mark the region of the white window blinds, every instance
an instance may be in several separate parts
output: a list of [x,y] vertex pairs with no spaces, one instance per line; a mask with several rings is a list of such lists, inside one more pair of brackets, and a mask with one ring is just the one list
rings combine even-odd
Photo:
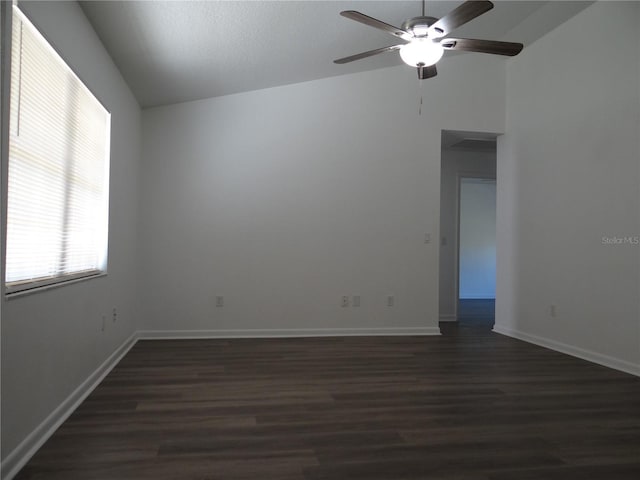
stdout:
[[5,281],[7,293],[24,290],[100,273],[106,271],[108,226],[108,190],[110,115],[23,14],[14,6],[13,13],[9,160],[8,171],[7,229]]

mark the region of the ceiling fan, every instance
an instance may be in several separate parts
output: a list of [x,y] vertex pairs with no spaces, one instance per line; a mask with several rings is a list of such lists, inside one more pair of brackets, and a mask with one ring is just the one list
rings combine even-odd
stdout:
[[364,52],[335,60],[335,64],[343,64],[387,52],[398,50],[403,61],[410,66],[417,68],[419,80],[430,78],[437,75],[436,63],[440,60],[445,50],[476,52],[509,56],[516,56],[524,46],[520,43],[476,39],[456,38],[444,38],[457,28],[492,9],[494,5],[491,1],[481,0],[474,0],[466,1],[443,17],[439,19],[425,15],[425,0],[422,0],[422,15],[405,20],[400,28],[391,25],[353,10],[343,11],[339,14],[350,19],[384,31],[407,42],[401,44],[384,47]]

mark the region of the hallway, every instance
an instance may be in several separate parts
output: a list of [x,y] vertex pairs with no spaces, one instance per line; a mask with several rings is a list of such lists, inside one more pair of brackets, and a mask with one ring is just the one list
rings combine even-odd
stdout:
[[458,322],[440,322],[440,327],[442,335],[486,335],[491,333],[495,319],[495,299],[460,299],[458,305]]

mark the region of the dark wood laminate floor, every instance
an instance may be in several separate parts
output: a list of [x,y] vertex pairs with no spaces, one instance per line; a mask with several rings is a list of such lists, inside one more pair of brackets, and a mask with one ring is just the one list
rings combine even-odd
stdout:
[[495,314],[495,299],[460,299],[458,302],[458,318],[464,322],[469,323],[476,323],[481,322],[487,325],[493,325]]
[[237,480],[252,479],[315,480],[560,480],[638,480],[640,476],[640,379],[491,332],[487,322],[444,324],[442,337],[372,337],[148,341],[140,341],[22,470],[17,479],[171,480]]

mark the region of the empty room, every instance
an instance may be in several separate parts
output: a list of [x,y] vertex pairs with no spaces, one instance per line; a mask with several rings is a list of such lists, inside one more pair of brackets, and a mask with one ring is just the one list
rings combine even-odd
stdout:
[[1,75],[1,390],[1,480],[20,480],[280,480],[638,480],[640,472],[640,1],[321,1],[18,1],[0,1]]

